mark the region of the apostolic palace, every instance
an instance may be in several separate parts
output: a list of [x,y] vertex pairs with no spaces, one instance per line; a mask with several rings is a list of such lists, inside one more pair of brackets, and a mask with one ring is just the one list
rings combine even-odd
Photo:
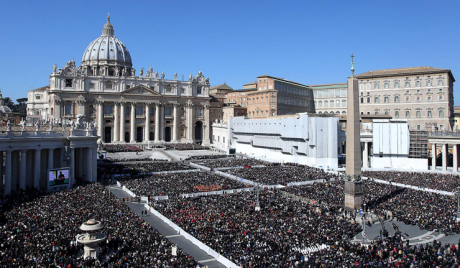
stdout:
[[33,118],[59,123],[70,120],[74,121],[78,115],[83,115],[86,121],[93,121],[97,127],[98,134],[104,143],[169,142],[201,142],[205,145],[209,144],[209,78],[205,78],[200,70],[196,76],[189,75],[187,81],[179,81],[175,73],[173,79],[166,79],[164,73],[154,72],[152,67],[145,71],[140,67],[138,75],[133,67],[130,54],[126,46],[114,36],[114,30],[109,17],[103,28],[102,34],[88,45],[83,54],[81,65],[77,67],[74,60],[67,62],[64,68],[57,68],[55,64],[49,78],[50,85],[30,91],[28,95],[27,109],[28,119]]

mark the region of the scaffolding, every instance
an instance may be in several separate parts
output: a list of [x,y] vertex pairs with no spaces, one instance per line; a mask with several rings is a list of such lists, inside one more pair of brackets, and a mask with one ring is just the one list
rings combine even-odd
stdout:
[[421,158],[426,159],[429,157],[428,152],[428,131],[410,131],[410,143],[409,154],[409,158]]

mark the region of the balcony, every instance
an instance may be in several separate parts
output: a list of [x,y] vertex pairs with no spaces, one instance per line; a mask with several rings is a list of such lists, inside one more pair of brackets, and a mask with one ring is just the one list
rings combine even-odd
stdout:
[[115,116],[112,114],[104,114],[104,118],[112,118]]
[[136,115],[136,119],[145,119],[145,115]]

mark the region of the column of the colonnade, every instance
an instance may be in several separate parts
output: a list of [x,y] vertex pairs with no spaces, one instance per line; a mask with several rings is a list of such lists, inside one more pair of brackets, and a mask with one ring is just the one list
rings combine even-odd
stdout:
[[39,188],[40,186],[40,177],[41,167],[40,169],[41,161],[41,149],[35,149],[35,154],[34,159],[35,163],[34,164],[34,186],[35,188]]
[[432,170],[436,170],[436,144],[434,143],[432,143]]
[[91,147],[88,147],[87,150],[87,159],[86,163],[87,175],[86,177],[89,182],[93,182],[93,173],[92,175],[93,169],[92,161],[93,157],[93,151]]
[[175,103],[177,104],[172,104],[174,105],[173,112],[174,119],[173,124],[173,139],[172,139],[175,143],[179,142],[179,124],[180,120],[179,113],[179,104]]
[[19,183],[20,189],[26,189],[26,169],[27,171],[26,165],[27,157],[26,159],[27,150],[23,150],[25,149],[21,150],[20,163],[20,179]]
[[124,131],[125,127],[125,105],[124,103],[120,103],[120,134],[119,141],[122,143],[126,142],[125,141]]
[[120,104],[116,102],[114,104],[114,127],[113,131],[114,135],[113,139],[113,143],[115,143],[119,142],[119,135],[120,131],[119,130],[120,125],[119,116],[119,112],[118,114]]
[[97,104],[98,104],[97,115],[97,134],[100,138],[100,140],[104,140],[103,137],[103,103],[102,101],[98,101]]
[[147,103],[145,105],[145,119],[144,136],[144,142],[147,143],[148,143],[149,139],[150,127],[150,105],[151,104]]
[[53,169],[54,167],[54,148],[49,148],[48,151],[48,169]]
[[445,171],[447,170],[447,144],[442,144],[442,170]]
[[1,193],[3,185],[3,174],[4,176],[3,162],[4,158],[3,157],[3,153],[4,152],[0,151],[0,193]]
[[135,104],[137,104],[133,102],[132,104],[131,102],[131,117],[130,124],[131,122],[130,135],[130,143],[134,143],[136,142],[135,127],[136,113],[135,108]]
[[454,144],[453,147],[453,172],[458,172],[458,144]]
[[160,103],[155,103],[155,131],[154,135],[155,139],[155,142],[159,142],[160,140]]
[[5,185],[4,194],[7,195],[11,193],[11,164],[12,166],[11,156],[12,152],[10,151],[6,151],[5,168]]
[[368,168],[369,166],[369,153],[368,142],[364,142],[363,160],[363,166],[364,168]]
[[71,185],[75,184],[76,180],[75,175],[75,148],[70,148],[70,169]]
[[210,145],[210,127],[212,123],[211,121],[210,123],[210,106],[211,105],[207,104],[203,107],[205,108],[204,113],[204,118],[205,122],[203,125],[204,130],[203,133],[204,137],[203,138],[203,145],[208,146]]

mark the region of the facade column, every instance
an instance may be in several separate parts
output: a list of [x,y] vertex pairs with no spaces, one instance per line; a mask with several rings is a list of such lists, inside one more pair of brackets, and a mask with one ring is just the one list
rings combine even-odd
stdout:
[[48,148],[48,169],[53,169],[54,167],[54,149],[50,148],[49,150]]
[[93,182],[93,173],[92,175],[93,167],[92,161],[93,157],[93,151],[91,147],[88,147],[87,150],[87,159],[86,163],[87,175],[86,177],[88,182]]
[[3,177],[4,173],[3,162],[4,158],[3,157],[3,153],[4,152],[0,151],[0,193],[1,193],[3,185]]
[[10,151],[6,151],[5,168],[5,185],[4,194],[7,195],[11,193],[11,171],[12,173],[11,166],[12,165],[11,156],[12,152]]
[[172,141],[175,143],[179,142],[179,134],[178,136],[179,128],[180,117],[179,114],[179,104],[175,103],[177,104],[174,104],[173,113],[174,118],[173,125],[173,136]]
[[26,169],[27,171],[26,164],[26,158],[27,150],[21,150],[20,168],[20,184],[19,182],[20,189],[26,190]]
[[453,172],[458,172],[458,144],[454,144],[453,147]]
[[432,143],[432,170],[436,170],[436,144],[434,143]]
[[144,142],[148,143],[149,139],[150,127],[150,105],[151,104],[147,103],[145,105],[145,119],[144,136]]
[[114,127],[113,134],[114,132],[113,142],[116,143],[119,141],[119,133],[120,133],[119,129],[120,125],[118,112],[120,103],[115,102],[114,105]]
[[135,131],[135,123],[136,117],[135,104],[137,103],[132,102],[131,105],[131,124],[130,143],[134,143],[136,142]]
[[103,136],[103,102],[99,101],[96,103],[98,104],[97,115],[97,123],[98,125],[97,134],[100,138],[98,139],[104,141]]
[[165,139],[165,120],[165,106],[166,105],[162,104],[160,106],[160,139],[163,143]]
[[186,113],[186,129],[187,127],[186,134],[186,142],[188,143],[192,143],[194,142],[193,131],[193,114],[194,116],[193,109],[194,105],[190,102],[186,105],[187,110]]
[[209,146],[210,144],[210,127],[212,123],[210,120],[209,114],[210,112],[210,106],[211,105],[208,104],[204,105],[204,117],[205,123],[203,126],[203,145],[205,146]]
[[125,105],[126,104],[122,103],[120,105],[120,135],[119,139],[120,143],[124,143],[125,142],[124,138],[125,120]]
[[363,160],[363,166],[364,168],[368,168],[369,167],[368,146],[368,142],[364,142]]
[[76,183],[75,174],[75,148],[70,148],[70,168],[71,186],[72,186]]
[[34,173],[34,186],[35,188],[39,188],[40,186],[40,175],[41,167],[40,169],[41,161],[41,149],[35,149],[35,156]]
[[159,142],[160,140],[160,105],[159,103],[155,103],[155,131],[154,136],[155,134],[155,142]]
[[447,170],[447,144],[442,144],[442,170],[445,171]]

